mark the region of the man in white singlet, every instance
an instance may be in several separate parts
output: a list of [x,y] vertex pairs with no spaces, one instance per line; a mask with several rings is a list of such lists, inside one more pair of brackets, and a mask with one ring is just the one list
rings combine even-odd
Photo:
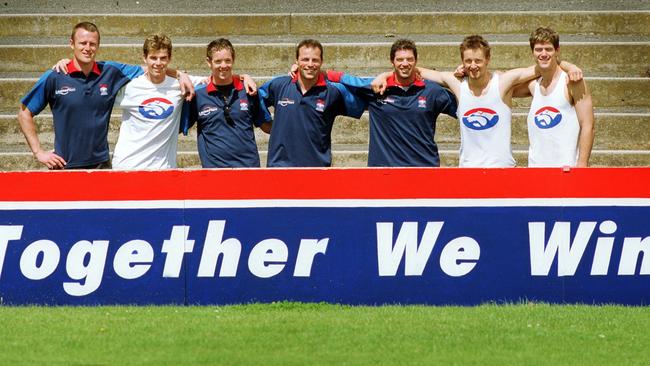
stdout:
[[530,45],[535,61],[541,72],[541,77],[515,89],[515,96],[533,96],[528,116],[529,152],[529,167],[553,167],[568,166],[587,167],[594,139],[594,119],[592,98],[584,80],[574,81],[569,79],[564,71],[557,67],[557,61],[559,57],[559,35],[550,28],[539,28],[531,34]]
[[[513,88],[517,85],[532,80],[539,75],[539,70],[534,66],[514,69],[504,72],[491,72],[488,67],[490,60],[490,45],[481,35],[472,35],[465,38],[460,46],[461,64],[457,72],[466,76],[459,78],[453,73],[419,68],[422,78],[436,82],[450,89],[458,101],[457,115],[460,123],[461,141],[459,167],[512,167],[516,165],[511,148],[511,109]],[[573,78],[582,79],[581,70],[569,63],[561,65],[570,72]],[[381,75],[373,85],[381,90]]]

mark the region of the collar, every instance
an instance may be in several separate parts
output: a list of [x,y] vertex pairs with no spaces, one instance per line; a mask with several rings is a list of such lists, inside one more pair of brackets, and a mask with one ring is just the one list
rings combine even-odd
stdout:
[[387,87],[404,87],[404,86],[408,87],[413,86],[422,87],[426,86],[423,80],[416,77],[416,78],[413,83],[412,83],[408,85],[403,85],[397,82],[394,71],[386,82]]
[[[75,66],[74,61],[75,60],[71,60],[67,65],[68,73],[69,74],[77,73],[78,72],[83,72]],[[99,76],[101,74],[101,70],[99,68],[97,63],[93,61],[93,66],[91,72],[92,72]]]
[[[325,76],[323,72],[320,72],[318,76],[318,79],[315,85],[316,86],[326,86]],[[298,71],[291,81],[293,83],[297,83],[299,75],[299,71]]]
[[[243,90],[243,84],[240,79],[239,75],[233,74],[233,84],[232,84],[235,90],[239,91]],[[207,87],[206,86],[206,91],[209,93],[213,93],[217,91],[217,87],[213,84],[212,77],[210,77],[210,81]]]

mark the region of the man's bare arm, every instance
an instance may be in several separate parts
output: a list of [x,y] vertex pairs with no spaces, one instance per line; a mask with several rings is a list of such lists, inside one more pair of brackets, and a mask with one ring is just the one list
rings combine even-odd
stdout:
[[45,165],[50,169],[62,169],[65,167],[66,163],[64,159],[53,152],[49,151],[44,151],[41,146],[36,130],[36,126],[33,117],[32,112],[25,106],[22,104],[18,114],[18,118],[21,130],[24,135],[29,146],[35,158],[41,163]]
[[584,80],[577,82],[571,82],[567,84],[569,93],[574,103],[580,127],[580,131],[578,141],[578,156],[577,167],[587,167],[588,165],[595,134],[593,106],[592,98]]

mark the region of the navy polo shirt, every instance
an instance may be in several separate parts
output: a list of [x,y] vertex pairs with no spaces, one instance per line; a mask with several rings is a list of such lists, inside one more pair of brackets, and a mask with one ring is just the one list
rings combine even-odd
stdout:
[[[184,115],[181,124],[184,134],[196,121],[197,125],[197,145],[202,167],[207,168],[236,167],[260,167],[260,161],[254,133],[254,127],[259,126],[264,122],[264,118],[259,109],[259,97],[247,95],[239,77],[234,76],[231,91],[226,95],[211,82],[206,86],[197,88],[195,97],[189,105],[189,121]],[[225,108],[230,108],[231,123],[227,122]]]
[[53,116],[54,130],[55,134],[54,151],[67,162],[66,168],[80,167],[98,164],[109,161],[108,128],[113,105],[118,91],[133,78],[143,74],[142,66],[128,65],[111,62],[96,62],[88,76],[76,68],[72,60],[68,65],[68,74],[58,73],[51,71],[46,72],[29,92],[21,99],[21,103],[27,107],[33,115],[38,115],[49,103]]
[[[397,84],[394,74],[387,80],[387,88],[383,95],[374,94],[369,86],[372,79],[366,78],[359,78],[344,74],[339,76],[342,84],[352,87],[356,94],[367,102],[370,119],[368,166],[380,166],[403,167],[407,166],[424,167],[438,167],[440,163],[437,145],[434,138],[437,118],[440,113],[445,113],[455,118],[457,106],[456,99],[451,93],[434,82],[417,80],[410,85],[403,87]],[[337,80],[336,75],[327,76]]]
[[363,103],[343,86],[337,83],[326,82],[324,75],[320,74],[317,83],[303,95],[297,79],[284,76],[275,78],[264,84],[259,92],[268,121],[272,120],[266,108],[274,106],[274,117],[269,142],[267,167],[331,167],[331,132],[335,116],[344,115],[359,118],[363,112]]

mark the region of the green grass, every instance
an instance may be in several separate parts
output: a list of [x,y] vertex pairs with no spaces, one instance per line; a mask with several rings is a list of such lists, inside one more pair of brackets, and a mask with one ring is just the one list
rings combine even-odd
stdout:
[[320,304],[276,303],[215,307],[0,307],[0,365],[138,365],[208,365],[256,364],[269,365],[337,364],[364,365],[392,364],[443,365],[650,365],[650,307],[548,305],[544,304],[488,305],[473,307],[386,306],[380,307],[357,307]]

